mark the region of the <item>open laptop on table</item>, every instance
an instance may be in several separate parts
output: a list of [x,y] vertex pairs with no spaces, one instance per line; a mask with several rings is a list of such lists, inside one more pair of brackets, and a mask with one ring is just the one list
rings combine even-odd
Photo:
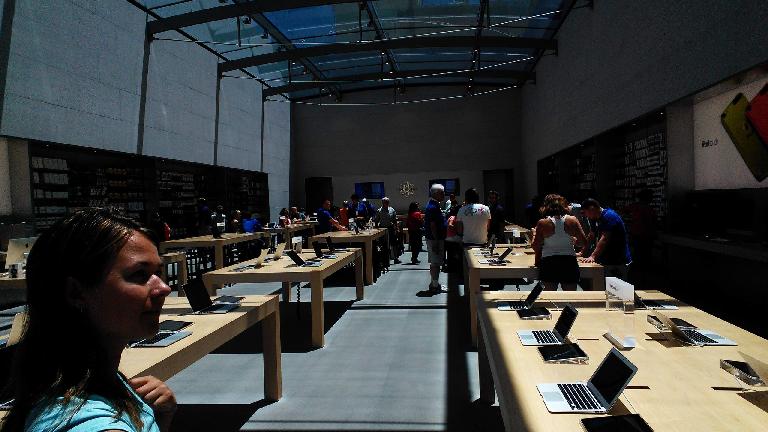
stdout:
[[337,258],[337,256],[331,253],[325,254],[323,253],[322,248],[319,242],[313,242],[313,248],[317,258],[320,259],[333,259]]
[[218,297],[215,302],[212,301],[205,287],[201,278],[197,278],[192,280],[182,287],[195,314],[221,313],[225,313],[240,307],[239,301],[243,298],[228,296],[223,296],[225,300],[237,300],[236,302],[228,301],[221,302]]
[[548,411],[555,413],[607,413],[612,407],[637,371],[637,367],[633,364],[615,348],[612,348],[588,382],[539,384],[537,388],[544,401]]
[[159,331],[153,336],[130,344],[131,347],[166,347],[192,334],[190,331],[180,331],[185,328],[193,323],[193,322],[169,320],[165,320],[160,323]]
[[634,296],[635,308],[637,309],[658,310],[656,309],[667,310],[676,310],[679,308],[673,302],[669,301],[656,300],[644,299],[638,296],[639,295],[635,292]]
[[505,258],[513,251],[513,248],[509,247],[502,254],[496,258],[490,258],[479,260],[480,264],[497,265],[504,265],[506,261],[505,262]]
[[260,268],[263,264],[267,256],[266,251],[262,251],[254,263],[243,265],[235,268],[230,271],[235,272],[241,272],[246,271],[252,269]]
[[672,333],[674,337],[687,344],[701,346],[736,346],[737,343],[718,334],[710,330],[706,330],[690,327],[682,327],[665,315],[655,310],[654,314]]
[[543,290],[543,285],[539,282],[531,291],[524,301],[504,301],[496,303],[499,310],[518,310],[527,309],[531,308]]
[[567,304],[563,309],[555,325],[553,330],[521,330],[517,332],[522,344],[526,346],[557,345],[565,343],[569,333],[579,312],[572,305]]
[[326,236],[326,241],[329,251],[332,253],[336,251],[347,251],[347,249],[345,248],[335,248],[333,244],[332,240],[330,236]]
[[292,250],[288,250],[286,253],[294,262],[297,266],[302,267],[318,267],[322,265],[322,262],[313,260],[309,261],[306,261],[299,256],[299,254]]

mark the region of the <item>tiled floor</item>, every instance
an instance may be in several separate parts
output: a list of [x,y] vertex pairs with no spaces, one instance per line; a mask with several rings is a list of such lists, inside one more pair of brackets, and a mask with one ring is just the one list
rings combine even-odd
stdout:
[[[373,285],[366,287],[365,300],[354,303],[353,279],[340,277],[325,288],[326,347],[314,350],[309,348],[310,288],[301,288],[301,304],[297,304],[294,287],[293,303],[282,305],[281,315],[283,351],[283,398],[277,403],[264,404],[260,329],[255,327],[172,378],[168,383],[176,393],[180,406],[174,425],[174,430],[237,430],[348,431],[365,430],[388,431],[478,431],[503,429],[498,409],[478,404],[477,353],[468,346],[468,310],[461,286],[455,286],[446,294],[427,296],[423,293],[430,279],[424,257],[423,263],[395,265]],[[222,289],[227,294],[255,294],[276,291],[280,284],[242,284]],[[444,273],[440,282],[447,284]]]

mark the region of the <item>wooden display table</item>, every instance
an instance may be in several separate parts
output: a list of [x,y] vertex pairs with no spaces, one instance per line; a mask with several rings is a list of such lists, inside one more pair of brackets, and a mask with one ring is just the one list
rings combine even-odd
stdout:
[[318,241],[325,246],[327,237],[330,237],[333,243],[360,243],[364,244],[365,278],[366,284],[373,284],[374,275],[373,268],[373,242],[378,239],[384,237],[388,243],[387,228],[372,228],[374,229],[360,231],[360,234],[355,234],[354,231],[335,231],[323,234],[312,236],[309,240],[309,247],[311,248],[313,242]]
[[[252,241],[264,237],[268,237],[269,233],[259,232],[253,233],[228,233],[222,234],[222,238],[217,239],[210,235],[192,237],[161,242],[159,248],[161,254],[174,250],[182,249],[186,250],[198,248],[212,248],[214,251],[214,259],[212,265],[212,269],[219,269],[225,267],[225,246]],[[206,260],[205,267],[196,272],[193,268],[193,276],[211,268],[211,264]],[[188,253],[187,258],[191,257]]]
[[[509,262],[504,266],[494,266],[487,264],[482,264],[478,261],[485,258],[478,255],[480,248],[466,249],[465,254],[465,292],[469,293],[470,323],[473,347],[477,345],[477,308],[475,302],[476,298],[473,294],[480,292],[480,279],[502,279],[515,278],[538,279],[539,269],[534,265],[535,257],[533,249],[523,247],[523,245],[497,245],[495,252],[502,253],[507,247],[514,246],[516,250],[505,259]],[[581,278],[592,279],[592,290],[605,292],[605,280],[604,269],[601,265],[594,263],[579,263]]]
[[[495,301],[524,299],[526,293],[502,292],[484,292],[475,295],[479,304],[480,342],[478,347],[481,395],[482,400],[491,404],[497,394],[506,431],[581,431],[580,418],[598,416],[594,414],[553,414],[548,412],[535,384],[588,380],[612,346],[602,335],[610,328],[630,327],[637,340],[637,347],[622,353],[638,368],[638,372],[609,414],[614,415],[630,413],[640,414],[655,431],[764,431],[768,422],[768,411],[765,411],[768,391],[743,391],[738,381],[719,367],[720,359],[743,360],[738,352],[743,352],[763,362],[768,362],[768,341],[697,309],[681,304],[679,310],[664,311],[667,316],[682,318],[700,327],[715,331],[739,344],[734,347],[692,347],[668,339],[647,321],[648,311],[639,310],[632,314],[605,309],[605,295],[601,292],[544,292],[536,303],[553,311],[553,320],[521,320],[515,312],[497,310]],[[589,355],[589,364],[545,364],[536,348],[522,346],[515,331],[526,329],[552,329],[559,314],[554,305],[561,307],[567,303],[572,304],[580,311],[569,336]],[[643,299],[671,299],[662,293],[638,291]]]
[[307,230],[311,230],[311,235],[315,235],[315,226],[318,224],[315,222],[295,222],[297,223],[292,223],[283,227],[267,228],[265,232],[282,234],[284,242],[290,244],[291,240],[295,233]]
[[[119,369],[129,378],[146,375],[152,375],[162,380],[166,380],[192,364],[258,322],[262,322],[264,365],[264,393],[267,400],[278,401],[282,395],[281,351],[280,332],[279,298],[275,295],[254,295],[245,297],[239,308],[224,314],[205,314],[199,315],[189,314],[191,310],[186,299],[175,297],[167,297],[160,320],[168,319],[189,321],[194,323],[183,330],[193,333],[168,347],[158,348],[126,348],[123,353]],[[239,375],[233,375],[234,380],[240,379]]]
[[[224,284],[278,282],[283,282],[283,296],[285,301],[290,301],[290,282],[309,282],[311,286],[312,342],[315,347],[324,347],[324,318],[323,291],[324,279],[351,263],[355,263],[356,285],[356,298],[361,301],[364,297],[364,289],[362,269],[362,254],[360,250],[355,248],[345,252],[336,252],[337,259],[324,259],[320,267],[299,267],[289,258],[284,256],[279,260],[266,262],[259,268],[252,268],[242,271],[234,270],[252,264],[256,260],[251,260],[222,269],[207,273],[203,277],[203,281],[210,291],[211,287]],[[300,255],[306,260],[314,257],[314,253],[305,252]]]
[[525,238],[530,245],[532,238],[533,232],[531,229],[527,228],[514,224],[507,224],[504,231],[507,238],[506,237],[507,242],[513,238],[513,231],[516,230],[520,231],[521,238]]

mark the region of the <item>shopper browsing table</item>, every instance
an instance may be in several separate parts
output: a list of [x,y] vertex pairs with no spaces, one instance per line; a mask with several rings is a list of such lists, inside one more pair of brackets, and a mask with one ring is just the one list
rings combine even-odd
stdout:
[[28,313],[24,339],[18,344],[11,385],[16,399],[1,430],[52,431],[153,431],[168,430],[176,406],[174,394],[162,381],[150,376],[127,379],[118,370],[122,352],[129,341],[154,335],[158,331],[160,313],[170,289],[160,278],[162,262],[148,231],[135,222],[109,209],[92,208],[78,212],[56,224],[39,237],[30,253],[27,265]]
[[596,234],[590,233],[590,241],[594,237],[597,241],[594,249],[590,255],[580,260],[586,263],[597,262],[605,267],[606,276],[614,276],[626,279],[628,266],[631,262],[631,256],[627,239],[627,232],[623,221],[617,212],[609,208],[602,208],[597,200],[589,198],[582,203],[582,211],[596,226]]
[[575,290],[580,278],[580,272],[574,247],[574,238],[579,245],[586,244],[586,237],[577,218],[569,214],[568,202],[561,195],[551,194],[546,196],[540,211],[543,218],[538,221],[532,247],[535,252],[535,263],[539,270],[539,278],[546,290],[557,290],[558,284],[562,285],[563,290]]
[[331,206],[330,200],[325,200],[321,208],[317,210],[318,225],[315,229],[316,234],[323,234],[332,231],[334,228],[338,231],[347,231],[348,229],[340,224],[337,220],[333,218],[330,212]]

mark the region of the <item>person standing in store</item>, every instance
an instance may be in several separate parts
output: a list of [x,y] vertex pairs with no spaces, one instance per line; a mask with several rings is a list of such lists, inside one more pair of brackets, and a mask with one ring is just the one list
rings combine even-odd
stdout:
[[409,235],[409,247],[411,254],[411,264],[419,264],[418,256],[422,249],[423,222],[424,217],[420,210],[418,202],[412,202],[410,203],[406,221],[406,225]]
[[629,266],[632,260],[628,242],[625,224],[619,214],[610,208],[602,208],[597,200],[590,198],[582,201],[582,211],[595,226],[595,232],[590,234],[588,238],[591,242],[593,236],[596,241],[595,247],[589,256],[581,258],[581,262],[590,263],[595,262],[604,266],[606,276],[614,276],[626,280]]
[[480,199],[479,194],[476,189],[470,188],[465,191],[465,205],[461,207],[457,215],[457,232],[462,238],[463,243],[465,247],[480,246],[486,243],[489,227],[492,222],[491,212],[488,206],[479,203]]
[[206,199],[203,197],[199,197],[197,203],[197,229],[198,235],[211,235],[211,230],[212,220],[211,218],[212,214],[210,208],[208,207]]
[[505,238],[505,230],[506,224],[504,208],[500,203],[500,194],[496,191],[492,190],[488,192],[488,206],[490,213],[490,224],[488,225],[487,238],[490,242],[491,235],[495,235],[498,242],[503,242]]
[[338,231],[347,231],[347,228],[341,225],[337,220],[332,217],[331,210],[331,201],[327,199],[323,201],[323,206],[317,210],[318,224],[315,229],[316,234],[324,234],[330,232],[334,229]]
[[393,259],[395,264],[400,264],[400,261],[397,255],[398,248],[397,217],[396,212],[393,207],[390,206],[390,199],[387,197],[382,197],[382,206],[377,210],[373,219],[377,227],[386,228],[388,232],[390,254],[390,258]]
[[575,251],[574,244],[584,245],[587,241],[579,220],[574,216],[569,215],[569,208],[567,200],[558,194],[550,194],[545,197],[544,202],[540,210],[542,217],[536,225],[534,239],[532,246],[535,252],[535,264],[539,269],[539,279],[547,290],[557,290],[559,283],[564,290],[575,291],[581,276]]
[[431,198],[425,208],[424,221],[425,236],[427,240],[428,260],[430,267],[430,278],[429,291],[435,293],[445,292],[444,288],[439,284],[439,278],[441,267],[445,261],[446,218],[441,209],[440,204],[445,199],[444,186],[440,184],[434,184],[430,189]]

